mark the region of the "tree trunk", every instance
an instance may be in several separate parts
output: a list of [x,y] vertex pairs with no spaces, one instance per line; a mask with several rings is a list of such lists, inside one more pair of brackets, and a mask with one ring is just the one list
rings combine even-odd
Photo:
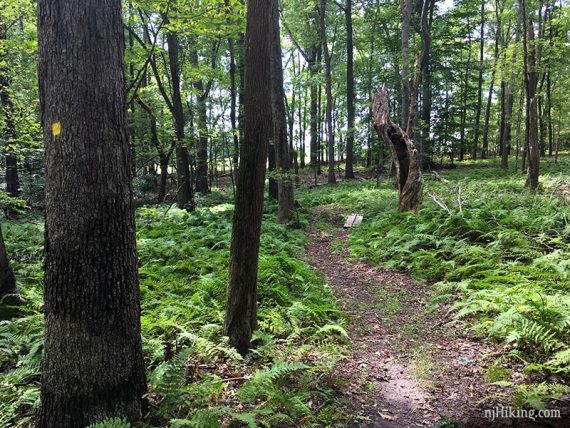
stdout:
[[[501,165],[503,169],[508,169],[508,159],[511,148],[512,130],[512,121],[514,101],[514,93],[517,73],[511,69],[508,83],[505,90],[505,104],[502,118],[501,133]],[[520,15],[516,26],[515,43],[510,63],[515,65],[516,63],[522,23],[520,20]]]
[[37,428],[71,428],[82,427],[109,417],[121,417],[134,421],[141,417],[141,398],[146,389],[145,369],[142,351],[134,210],[131,180],[131,155],[128,138],[124,76],[124,39],[121,13],[122,5],[119,0],[70,2],[63,0],[40,0],[38,18],[39,76],[46,161],[46,193],[45,276],[44,301],[45,329],[40,412]]
[[317,57],[318,47],[312,46],[310,54],[309,70],[311,83],[310,90],[310,162],[310,166],[314,168],[318,168],[319,161],[318,157],[319,151],[318,124],[318,105],[319,101],[318,94],[318,86],[316,82],[318,74],[318,68]]
[[271,60],[272,82],[271,92],[272,96],[272,109],[273,131],[275,151],[276,170],[279,175],[278,182],[278,206],[277,223],[286,223],[294,217],[294,186],[291,174],[291,161],[287,136],[287,121],[285,109],[285,97],[283,77],[282,54],[280,34],[278,0],[271,0],[272,6],[273,31],[272,34],[272,56]]
[[354,48],[353,35],[352,12],[352,0],[346,0],[344,11],[345,15],[347,36],[347,109],[347,123],[346,152],[345,175],[345,179],[354,179],[354,150],[355,118],[355,89],[354,66]]
[[332,184],[336,183],[335,166],[335,140],[333,122],[332,74],[331,65],[331,57],[328,46],[328,40],[326,32],[326,10],[327,0],[320,0],[320,6],[319,10],[320,16],[320,27],[321,41],[325,63],[326,109],[327,141],[328,179],[328,183]]
[[536,46],[533,21],[531,14],[527,15],[525,4],[525,0],[520,0],[520,5],[523,15],[523,22],[525,23],[523,44],[524,48],[525,83],[527,103],[527,134],[528,156],[528,165],[526,186],[532,189],[537,189],[539,182],[540,146],[538,136],[538,118],[537,97],[538,75],[536,68]]
[[483,85],[484,80],[483,76],[484,70],[484,49],[485,41],[484,37],[485,21],[485,12],[486,0],[481,0],[480,21],[480,31],[479,40],[480,44],[479,49],[479,63],[478,86],[478,100],[474,128],[474,140],[472,152],[472,159],[476,160],[479,148],[480,126],[481,115],[482,107]]
[[[431,86],[430,58],[431,54],[431,25],[435,1],[433,0],[423,0],[429,3],[428,7],[423,9],[421,18],[422,36],[422,48],[423,52],[421,65],[422,99],[421,113],[422,125],[420,155],[422,163],[422,168],[427,162],[431,154],[431,150],[428,151],[428,141],[430,140],[431,122],[432,95]],[[426,156],[426,151],[429,154]]]
[[272,3],[265,0],[247,0],[247,12],[244,107],[244,136],[240,149],[241,166],[237,188],[232,237],[229,282],[228,287],[224,334],[228,336],[231,344],[243,355],[248,352],[253,331],[257,323],[257,278],[261,223],[263,212],[263,198],[268,144],[272,128],[271,101],[267,94],[271,86]]
[[2,319],[4,315],[4,311],[2,310],[2,306],[6,305],[10,306],[23,304],[24,302],[19,295],[19,292],[14,274],[10,264],[5,245],[2,231],[0,225],[0,319]]
[[403,129],[407,129],[409,120],[410,106],[411,98],[410,100],[411,85],[410,68],[409,51],[410,27],[412,4],[412,0],[400,0],[400,7],[402,18],[401,43],[401,57],[402,61],[401,78],[402,95],[401,116],[401,126]]
[[[16,136],[16,129],[13,117],[14,113],[14,109],[9,89],[10,88],[11,80],[9,73],[9,64],[8,59],[5,54],[0,54],[0,95],[1,111],[4,117],[5,126],[1,136],[4,142],[5,152],[5,164],[6,170],[5,174],[7,194],[12,197],[19,197],[20,193],[20,188],[18,166],[18,161],[11,147],[14,143]],[[5,42],[7,39],[7,33],[5,25],[0,23],[0,42]],[[5,213],[8,218],[16,217],[17,213],[10,209],[5,209]]]
[[496,72],[499,56],[499,46],[501,34],[501,26],[500,15],[498,11],[498,1],[496,1],[497,27],[495,33],[495,37],[494,60],[489,91],[486,107],[485,118],[481,156],[482,159],[487,159],[489,152],[488,142],[489,140],[489,130],[492,100],[494,88]]
[[400,127],[392,122],[389,117],[387,92],[384,86],[374,95],[373,106],[373,115],[374,127],[379,136],[390,148],[396,169],[397,181],[399,192],[399,202],[398,206],[400,211],[415,211],[421,206],[423,194],[423,188],[424,184],[421,169],[421,160],[412,140],[408,136]]
[[[190,157],[185,139],[185,128],[184,116],[180,85],[180,75],[179,52],[180,44],[177,34],[173,32],[167,32],[167,39],[170,73],[170,77],[172,89],[172,113],[175,125],[176,143],[176,159],[178,188],[177,197],[178,207],[192,210],[194,207],[194,197],[190,169]],[[168,24],[168,18],[164,21]]]
[[160,169],[159,190],[157,200],[158,204],[164,202],[166,195],[167,188],[168,170],[169,162],[176,143],[174,142],[172,147],[168,153],[165,149],[164,146],[158,137],[157,122],[156,114],[150,106],[137,96],[135,100],[147,114],[149,116],[151,137],[151,143],[157,151],[159,158]]

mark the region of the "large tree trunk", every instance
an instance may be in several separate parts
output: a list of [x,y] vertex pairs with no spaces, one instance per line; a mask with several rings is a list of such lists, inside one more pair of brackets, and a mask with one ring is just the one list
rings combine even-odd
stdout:
[[538,135],[538,116],[537,97],[538,75],[536,68],[536,46],[533,21],[530,13],[527,18],[527,14],[524,0],[520,0],[520,5],[523,15],[523,22],[525,22],[523,44],[524,50],[525,83],[527,103],[527,135],[528,157],[528,165],[526,186],[532,189],[537,189],[539,182],[540,147]]
[[141,398],[146,388],[141,336],[134,209],[131,181],[131,155],[128,137],[124,77],[124,40],[120,0],[85,0],[81,2],[60,0],[40,0],[38,26],[40,95],[46,159],[46,213],[44,310],[45,314],[45,342],[41,388],[41,406],[38,428],[78,428],[109,417],[121,417],[135,421],[141,417]]
[[400,211],[414,211],[418,209],[422,202],[424,184],[421,169],[421,160],[412,140],[408,136],[401,128],[390,120],[389,113],[388,98],[386,89],[384,86],[374,95],[373,106],[373,119],[374,127],[379,136],[389,147],[391,151],[396,171],[399,194],[399,202],[398,206]]
[[332,85],[332,70],[331,63],[332,59],[328,47],[328,40],[326,32],[326,10],[327,0],[320,0],[320,6],[319,10],[320,18],[320,27],[321,41],[325,63],[325,79],[326,101],[326,115],[327,137],[328,182],[330,184],[336,183],[335,166],[335,139],[333,123],[333,108]]
[[346,180],[355,178],[354,171],[354,161],[355,107],[355,89],[354,66],[354,50],[352,16],[352,0],[347,0],[344,9],[346,23],[347,41],[346,45],[347,49],[347,123],[346,152],[345,175]]
[[[176,142],[176,159],[178,188],[177,197],[178,207],[192,210],[194,207],[194,198],[190,168],[190,157],[185,139],[185,125],[183,108],[180,85],[180,74],[179,53],[180,45],[178,37],[175,32],[167,32],[167,39],[170,73],[170,77],[172,89],[172,113],[175,124]],[[168,17],[166,21],[168,24]]]
[[232,237],[229,282],[228,287],[224,334],[228,336],[232,345],[243,355],[248,352],[253,331],[257,323],[257,276],[261,225],[263,210],[263,198],[268,144],[272,128],[271,101],[267,94],[271,87],[271,61],[272,19],[272,2],[265,0],[247,0],[247,19],[245,59],[244,124],[244,136],[240,149],[241,166],[237,188]]
[[287,121],[284,102],[285,102],[285,97],[283,77],[282,56],[279,22],[278,0],[272,0],[273,7],[272,14],[273,23],[272,42],[272,65],[271,69],[272,73],[272,86],[271,90],[272,98],[273,140],[274,140],[275,152],[276,170],[279,175],[278,182],[278,206],[277,223],[286,223],[292,219],[294,215],[294,187],[291,175],[291,161],[287,136]]

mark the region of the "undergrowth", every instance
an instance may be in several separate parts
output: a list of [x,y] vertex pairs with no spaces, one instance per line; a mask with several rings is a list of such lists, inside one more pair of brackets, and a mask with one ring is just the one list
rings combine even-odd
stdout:
[[[334,367],[343,357],[347,336],[332,292],[309,266],[298,257],[306,241],[302,230],[291,230],[274,223],[274,206],[269,204],[264,220],[259,275],[259,330],[255,336],[255,350],[245,361],[229,346],[222,332],[229,259],[232,209],[223,195],[215,194],[200,201],[202,207],[193,213],[165,207],[144,207],[137,211],[139,266],[141,294],[143,343],[149,383],[148,403],[150,411],[138,426],[211,427],[230,424],[252,427],[275,426],[311,426],[324,421],[333,427],[346,417],[337,406],[339,382],[334,375]],[[10,222],[4,225],[5,238],[23,296],[28,302],[20,316],[0,323],[0,426],[26,427],[33,419],[38,406],[43,327],[42,304],[42,228],[40,220],[31,222]],[[123,421],[114,419],[93,426],[98,428],[130,426]]]
[[559,164],[544,160],[542,167],[541,189],[536,193],[524,188],[525,175],[509,171],[503,171],[496,165],[488,165],[489,161],[425,176],[426,186],[423,207],[416,213],[399,213],[396,209],[397,196],[392,179],[381,179],[379,187],[375,181],[347,182],[333,188],[329,186],[306,190],[300,202],[307,207],[330,204],[364,214],[364,223],[351,232],[349,243],[352,255],[383,267],[407,271],[417,280],[434,285],[432,305],[447,304],[455,321],[466,321],[476,334],[505,343],[505,354],[524,365],[528,382],[538,382],[534,389],[526,386],[517,392],[519,402],[536,406],[538,401],[534,395],[550,398],[553,392],[569,393],[570,369],[570,226],[568,205],[557,195],[557,189],[570,175],[570,159],[564,156]]

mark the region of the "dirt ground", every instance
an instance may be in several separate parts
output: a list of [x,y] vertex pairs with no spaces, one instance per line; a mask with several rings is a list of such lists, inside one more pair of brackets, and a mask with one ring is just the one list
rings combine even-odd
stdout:
[[[347,214],[322,207],[316,210],[316,216],[330,225],[326,230],[313,228],[309,233],[310,243],[305,251],[313,269],[320,271],[334,291],[340,304],[348,315],[348,330],[352,343],[352,356],[338,367],[341,375],[348,380],[345,392],[353,407],[352,427],[570,427],[570,416],[567,412],[562,419],[542,420],[499,418],[492,420],[485,416],[485,410],[510,405],[512,389],[492,385],[485,378],[487,368],[505,351],[501,346],[485,343],[470,336],[461,324],[450,325],[446,307],[430,312],[427,307],[430,297],[429,286],[419,284],[403,273],[380,269],[349,257],[347,239],[349,231],[341,229]],[[511,367],[515,378],[520,374],[520,367]]]

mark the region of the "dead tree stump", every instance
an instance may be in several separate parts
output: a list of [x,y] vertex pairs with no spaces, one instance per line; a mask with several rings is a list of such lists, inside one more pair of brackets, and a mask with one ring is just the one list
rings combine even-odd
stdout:
[[424,182],[421,171],[421,163],[419,154],[413,142],[409,137],[404,130],[390,120],[388,111],[388,99],[386,87],[382,86],[378,92],[374,95],[373,104],[373,120],[374,128],[379,136],[390,148],[396,169],[396,173],[399,193],[399,202],[398,206],[400,211],[416,211],[420,206],[422,202]]

